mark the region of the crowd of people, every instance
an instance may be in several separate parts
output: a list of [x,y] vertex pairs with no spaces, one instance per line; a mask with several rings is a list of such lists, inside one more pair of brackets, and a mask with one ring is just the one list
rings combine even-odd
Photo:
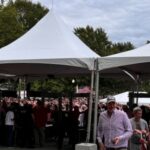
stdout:
[[43,101],[35,98],[29,99],[21,99],[9,97],[4,97],[0,102],[0,145],[2,145],[10,147],[14,146],[23,147],[31,147],[29,148],[38,147],[43,147],[45,142],[46,141],[55,140],[60,150],[63,146],[63,140],[65,136],[69,137],[69,144],[74,148],[75,144],[78,143],[79,137],[79,133],[78,135],[79,128],[84,128],[87,124],[87,112],[88,108],[87,103],[87,98],[77,98],[73,99],[72,104],[72,108],[70,108],[70,102],[68,98],[64,97],[60,99],[53,99],[55,98],[46,99]]
[[[4,146],[13,147],[11,146],[20,147],[43,147],[46,141],[47,142],[55,141],[57,146],[59,150],[63,148],[63,141],[66,136],[68,140],[68,144],[70,144],[73,150],[76,144],[80,142],[85,142],[86,138],[86,134],[88,119],[88,99],[84,97],[74,98],[70,101],[68,97],[63,97],[58,99],[54,98],[48,98],[44,100],[45,101],[36,98],[26,99],[21,99],[9,97],[4,97],[0,102],[0,145]],[[98,115],[99,119],[98,123],[97,134],[98,148],[101,150],[148,150],[150,144],[149,127],[149,122],[150,108],[147,106],[136,106],[136,105],[132,108],[130,108],[126,105],[117,104],[113,96],[108,96],[106,104],[100,102],[98,105]]]
[[115,97],[111,96],[108,96],[106,105],[101,103],[99,105],[99,109],[100,111],[98,124],[97,131],[97,136],[98,146],[100,150],[146,150],[150,149],[150,143],[149,122],[149,118],[150,110],[148,106],[138,106],[134,105],[134,107],[129,109],[128,106],[123,106],[119,104],[119,106],[116,102]]

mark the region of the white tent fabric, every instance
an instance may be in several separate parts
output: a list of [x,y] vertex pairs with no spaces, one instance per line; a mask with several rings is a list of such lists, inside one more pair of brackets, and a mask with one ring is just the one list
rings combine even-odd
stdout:
[[[128,101],[129,103],[129,91],[125,91],[127,92],[124,92],[113,96],[116,98],[116,102],[122,104],[127,104]],[[150,98],[138,98],[138,104],[141,105],[150,104]],[[99,102],[101,102],[106,103],[107,99],[105,97],[104,99],[100,99]],[[143,92],[141,93],[145,93],[147,92]],[[135,101],[136,103],[136,99],[135,97]]]
[[150,44],[147,44],[143,46],[135,49],[120,53],[112,55],[105,57],[103,57],[102,61],[100,58],[100,70],[106,69],[107,68],[118,67],[120,66],[133,64],[138,63],[142,63],[149,62],[150,60],[149,61],[150,53]]
[[[112,76],[117,76],[115,77],[121,76],[119,75],[123,73],[122,70],[124,69],[136,74],[142,75],[146,77],[148,77],[150,72],[150,68],[149,70],[150,64],[150,44],[147,44],[143,46],[132,50],[120,53],[113,55],[112,55],[99,59],[99,70],[102,72],[100,73],[109,74]],[[109,69],[110,68],[112,69]]]
[[27,74],[44,74],[77,73],[84,73],[92,70],[94,66],[94,59],[101,56],[98,55],[89,48],[74,35],[72,31],[70,31],[60,18],[52,11],[50,11],[29,31],[21,37],[15,41],[8,45],[0,49],[0,72],[14,74],[18,75]]

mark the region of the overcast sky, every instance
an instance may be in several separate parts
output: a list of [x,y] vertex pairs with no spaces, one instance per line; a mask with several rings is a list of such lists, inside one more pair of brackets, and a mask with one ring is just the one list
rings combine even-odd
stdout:
[[70,28],[83,27],[89,25],[95,28],[102,27],[107,34],[109,39],[113,42],[125,42],[129,41],[137,47],[141,46],[145,44],[147,40],[150,40],[150,1],[148,0],[32,0],[34,2],[39,2],[44,6],[48,7],[50,10],[52,7],[52,1],[53,1],[53,9],[64,21]]

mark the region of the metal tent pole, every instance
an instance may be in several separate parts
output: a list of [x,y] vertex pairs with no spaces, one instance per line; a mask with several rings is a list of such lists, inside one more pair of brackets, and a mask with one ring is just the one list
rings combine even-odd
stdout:
[[20,77],[19,77],[18,81],[19,79],[19,88],[18,91],[19,89],[18,93],[19,91],[18,95],[21,100],[21,85],[22,81]]
[[93,95],[94,80],[94,70],[92,70],[91,75],[91,88],[90,95],[89,104],[88,115],[88,119],[87,132],[86,142],[89,142],[90,141],[91,131],[91,125],[92,111]]
[[[136,86],[136,92],[137,94],[138,96],[139,91],[139,75],[138,74],[134,74],[125,69],[122,69],[123,72],[127,75],[135,82]],[[136,104],[138,104],[138,97],[137,95],[136,101]]]
[[98,114],[97,116],[98,112],[98,106],[99,92],[99,76],[98,63],[98,59],[96,59],[96,69],[95,74],[96,72],[95,76],[96,74],[95,85],[95,98],[94,113],[94,118],[93,133],[93,142],[96,143],[96,138],[97,124],[97,118]]
[[26,96],[26,76],[24,76],[24,81],[23,79],[24,83],[24,99]]

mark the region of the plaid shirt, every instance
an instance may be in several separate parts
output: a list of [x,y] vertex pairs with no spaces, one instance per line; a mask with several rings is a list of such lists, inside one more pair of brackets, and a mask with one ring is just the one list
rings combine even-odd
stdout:
[[[132,134],[132,129],[130,121],[126,113],[122,111],[115,109],[112,114],[110,118],[110,115],[109,117],[107,111],[103,112],[100,114],[98,126],[97,131],[97,139],[99,143],[101,143],[103,138],[104,138],[104,143],[106,147],[118,148],[119,147],[127,147],[128,145],[128,140]],[[120,136],[120,142],[117,144],[116,145],[112,142],[113,138]]]

